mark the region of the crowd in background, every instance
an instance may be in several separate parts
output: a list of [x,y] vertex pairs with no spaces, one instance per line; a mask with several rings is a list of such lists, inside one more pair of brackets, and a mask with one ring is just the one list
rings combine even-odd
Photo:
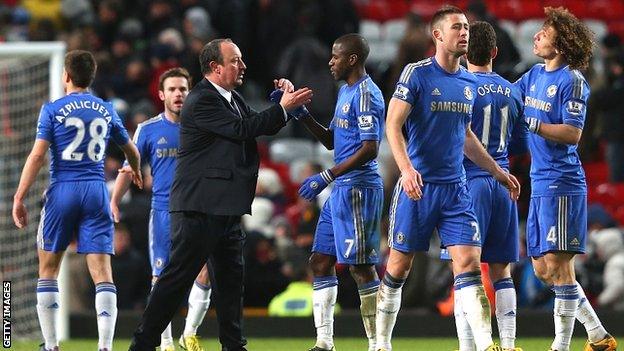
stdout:
[[[361,31],[358,5],[367,0],[142,0],[132,1],[110,0],[12,0],[0,5],[0,41],[66,41],[68,50],[85,49],[95,53],[99,70],[92,88],[95,94],[113,102],[131,135],[139,123],[159,113],[163,107],[157,92],[159,74],[174,66],[184,66],[191,73],[194,83],[202,79],[197,56],[203,45],[213,38],[230,37],[241,49],[247,69],[241,92],[257,109],[267,105],[266,96],[275,77],[287,77],[297,86],[308,86],[316,92],[308,109],[325,126],[332,118],[338,87],[327,67],[333,40],[344,34]],[[265,138],[260,146],[262,158],[252,216],[246,216],[243,221],[247,229],[245,299],[246,306],[266,307],[274,296],[285,289],[290,282],[310,279],[307,262],[322,202],[327,196],[311,204],[295,194],[300,181],[332,164],[331,155],[320,150],[301,124],[292,123],[275,137]],[[596,40],[602,61],[586,72],[592,89],[586,124],[579,149],[584,164],[604,162],[608,164],[608,182],[624,182],[624,123],[621,117],[624,110],[624,52],[618,35],[610,34]],[[150,287],[150,272],[147,251],[150,198],[150,179],[146,176],[144,190],[133,188],[122,204],[122,221],[115,229],[115,256],[112,261],[120,309],[142,309]],[[611,209],[597,203],[590,205],[588,224],[590,253],[577,259],[578,278],[592,301],[600,307],[624,308],[624,238]],[[406,28],[393,58],[371,62],[367,69],[389,100],[400,72],[407,63],[417,61],[431,55],[433,46],[425,19],[416,12],[405,14]],[[413,270],[404,289],[403,305],[435,310],[447,296],[452,285],[452,274],[447,264],[439,260],[435,244],[431,252],[416,254]],[[469,20],[485,20],[494,25],[499,41],[499,55],[494,64],[494,70],[513,82],[527,67],[512,39],[482,3],[474,2],[467,6]],[[529,259],[521,252],[521,261],[513,268],[519,307],[550,307],[552,292],[534,277]],[[92,286],[83,260],[69,256],[75,291],[83,291],[72,299],[74,311],[92,307]],[[379,156],[381,173],[385,182],[386,224],[388,203],[399,172],[384,141]],[[357,290],[345,266],[337,268],[340,285],[338,300],[343,308],[359,306]],[[527,218],[529,193],[528,156],[514,159],[512,170],[522,179],[523,195],[520,200],[520,218]],[[105,163],[106,179],[112,187],[122,161],[120,152],[112,146]],[[312,147],[305,158],[284,157],[279,145]],[[383,272],[383,262],[377,269]]]

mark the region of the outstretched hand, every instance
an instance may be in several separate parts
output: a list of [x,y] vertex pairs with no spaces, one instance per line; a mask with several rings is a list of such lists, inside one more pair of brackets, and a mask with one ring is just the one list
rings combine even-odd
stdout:
[[310,103],[313,95],[313,91],[306,87],[304,87],[292,92],[284,92],[280,100],[280,105],[287,111],[285,112],[290,112],[299,107],[305,104]]
[[283,91],[292,92],[294,91],[294,87],[293,83],[289,80],[285,78],[281,78],[278,80],[279,79],[274,79],[274,85],[275,89],[278,89]]
[[121,174],[131,174],[133,183],[140,189],[143,189],[143,184],[142,175],[140,171],[135,172],[130,166],[125,166],[120,169],[117,171]]
[[[296,120],[300,120],[299,119],[309,115],[309,111],[307,109],[305,105],[301,105],[301,106],[289,112],[288,111],[288,115]],[[275,90],[271,92],[269,96],[269,100],[274,103],[279,103],[283,95],[284,91],[280,89],[275,89]]]

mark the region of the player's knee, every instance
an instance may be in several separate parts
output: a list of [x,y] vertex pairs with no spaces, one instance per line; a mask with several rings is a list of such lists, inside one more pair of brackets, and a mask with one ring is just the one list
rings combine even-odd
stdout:
[[314,253],[309,257],[309,263],[315,277],[322,276],[332,275],[334,266],[330,256]]
[[364,284],[372,281],[376,279],[376,273],[373,265],[350,265],[349,270],[351,275],[358,285]]
[[454,258],[452,262],[453,266],[453,270],[458,273],[471,272],[476,271],[480,271],[480,261],[478,256],[467,255],[469,256],[462,256]]
[[111,267],[109,267],[105,265],[91,265],[89,268],[90,273],[93,280],[95,284],[102,282],[112,282],[112,272]]
[[59,271],[59,267],[49,264],[45,265],[40,265],[39,268],[39,278],[42,279],[56,279],[58,276]]

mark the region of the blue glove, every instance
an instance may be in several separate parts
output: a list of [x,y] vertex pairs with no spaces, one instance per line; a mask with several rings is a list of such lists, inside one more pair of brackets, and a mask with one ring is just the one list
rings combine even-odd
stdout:
[[271,92],[269,96],[269,100],[274,103],[279,103],[283,95],[284,91],[280,89],[275,89],[275,90]]
[[[305,117],[309,115],[309,112],[305,106],[306,105],[303,105],[287,113],[289,114],[288,115],[296,120],[299,120],[299,118]],[[269,100],[274,103],[278,103],[280,102],[283,95],[284,91],[280,89],[275,89],[275,90],[271,92],[269,96]]]
[[302,184],[299,190],[299,195],[310,202],[329,185],[335,178],[332,172],[328,169],[320,173],[312,176],[306,179]]
[[526,118],[525,119],[526,124],[527,123],[529,131],[536,134],[538,133],[541,125],[541,121],[538,119],[534,117],[528,117]]

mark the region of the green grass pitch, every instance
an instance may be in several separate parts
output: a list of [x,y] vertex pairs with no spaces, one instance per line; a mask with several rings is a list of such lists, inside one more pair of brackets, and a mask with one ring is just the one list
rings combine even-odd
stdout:
[[[314,338],[297,338],[251,338],[247,347],[249,351],[307,351],[314,343]],[[395,338],[393,342],[393,351],[415,351],[419,350],[426,351],[451,351],[457,349],[457,342],[455,338]],[[517,347],[522,347],[524,351],[547,351],[552,340],[548,338],[521,338],[517,340]],[[367,351],[367,343],[365,339],[351,338],[336,338],[336,351]],[[75,340],[61,342],[61,351],[97,351],[97,340]],[[9,350],[22,351],[38,351],[38,342],[22,342],[15,341]],[[220,348],[216,340],[201,340],[206,351],[219,351]],[[129,340],[115,340],[113,351],[124,351],[128,348]],[[582,351],[585,341],[581,338],[574,338],[570,351]],[[181,350],[180,346],[175,349]]]

